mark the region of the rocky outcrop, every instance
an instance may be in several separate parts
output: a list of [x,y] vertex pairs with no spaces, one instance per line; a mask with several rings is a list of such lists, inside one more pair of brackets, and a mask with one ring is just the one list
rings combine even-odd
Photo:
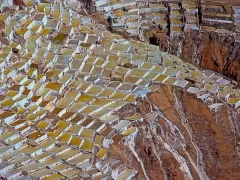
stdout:
[[13,0],[13,4],[19,6],[19,9],[23,9],[23,5],[24,7],[25,5],[23,0]]
[[183,52],[179,53],[182,59],[206,69],[221,73],[234,80],[240,82],[240,74],[239,67],[240,53],[239,55],[240,44],[236,42],[234,36],[223,34],[222,35],[215,32],[210,32],[200,33],[195,31],[185,33],[181,43],[178,44],[182,46],[181,48]]
[[73,10],[81,14],[87,15],[96,12],[94,4],[95,4],[95,1],[93,0],[68,0],[70,1],[65,1],[66,5],[68,6]]
[[211,70],[222,74],[235,81],[240,82],[240,44],[235,41],[235,36],[227,34],[222,34],[215,32],[210,32],[190,31],[179,34],[176,34],[169,37],[166,33],[162,33],[159,29],[155,28],[151,28],[150,33],[145,33],[146,37],[150,37],[150,35],[155,33],[159,40],[159,46],[162,51],[166,51],[171,54],[178,56],[184,60],[202,68]]
[[[119,143],[117,141],[111,146],[110,155],[110,160],[120,160],[117,165],[139,170],[136,179],[148,179],[152,180],[171,179],[177,180],[186,179],[200,179],[204,180],[211,179],[230,179],[234,180],[240,178],[239,145],[240,132],[239,129],[240,125],[239,120],[240,116],[224,105],[216,112],[209,109],[207,105],[193,96],[183,91],[168,85],[162,85],[159,90],[148,94],[147,99],[141,101],[142,104],[138,104],[138,108],[141,112],[145,112],[144,121],[131,124],[131,126],[137,126],[138,130],[137,134],[126,137]],[[142,107],[150,107],[146,109],[142,110]],[[216,98],[211,101],[217,101]],[[134,105],[133,112],[136,108]]]

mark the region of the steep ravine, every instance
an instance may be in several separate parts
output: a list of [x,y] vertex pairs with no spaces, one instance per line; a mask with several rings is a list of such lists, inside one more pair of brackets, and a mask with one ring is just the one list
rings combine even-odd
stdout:
[[[138,170],[138,174],[135,179],[167,180],[196,179],[206,180],[208,179],[237,180],[240,176],[239,146],[240,132],[239,130],[240,124],[239,120],[240,116],[226,107],[228,106],[223,106],[216,112],[212,111],[208,108],[207,104],[199,100],[195,97],[183,91],[168,85],[162,85],[158,91],[149,93],[145,99],[141,100],[141,103],[137,103],[137,108],[132,109],[132,111],[138,111],[145,114],[143,122],[132,123],[131,126],[135,126],[139,129],[137,133],[125,138],[121,142],[116,141],[111,147],[109,158],[113,161],[120,160],[117,165]],[[134,106],[129,106],[129,110]],[[148,106],[152,107],[146,110]]]

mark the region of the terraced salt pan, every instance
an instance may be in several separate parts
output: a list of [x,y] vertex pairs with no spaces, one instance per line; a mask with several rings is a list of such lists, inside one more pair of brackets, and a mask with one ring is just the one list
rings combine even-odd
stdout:
[[[100,28],[90,18],[74,14],[62,4],[55,4],[41,3],[34,9],[31,5],[24,10],[16,12],[15,16],[11,17],[5,13],[7,23],[4,30],[8,30],[10,26],[18,27],[13,31],[26,41],[20,44],[9,38],[10,45],[1,51],[2,64],[1,79],[3,94],[5,98],[0,100],[0,104],[3,109],[0,116],[5,126],[11,127],[11,131],[6,128],[1,129],[0,138],[6,145],[1,148],[0,155],[3,161],[0,173],[3,177],[10,173],[12,178],[21,171],[29,171],[28,176],[32,178],[54,179],[74,177],[82,168],[81,178],[91,177],[98,178],[108,177],[112,171],[111,167],[107,170],[102,167],[109,164],[102,164],[102,160],[106,158],[113,137],[117,134],[124,136],[130,135],[137,131],[136,127],[127,128],[131,122],[144,120],[139,113],[124,119],[112,114],[117,110],[130,103],[135,103],[135,98],[158,89],[158,85],[162,83],[173,85],[185,89],[204,101],[213,96],[218,97],[223,101],[239,111],[240,98],[238,89],[226,79],[211,72],[204,72],[174,56],[169,55],[158,50],[158,47],[132,40],[127,41],[119,35],[113,34]],[[113,175],[118,179],[130,178],[138,172],[128,169]],[[20,57],[14,64],[9,64],[10,58],[13,54],[12,48],[18,48]],[[13,171],[14,165],[21,162],[18,171]],[[91,157],[97,158],[95,163],[91,162]],[[31,166],[26,165],[31,158]],[[19,179],[24,179],[26,175],[21,175]],[[74,46],[67,46],[74,41]],[[27,16],[31,10],[32,16]],[[66,23],[66,18],[72,19]],[[208,105],[213,108],[217,105]],[[45,24],[50,26],[41,27]]]

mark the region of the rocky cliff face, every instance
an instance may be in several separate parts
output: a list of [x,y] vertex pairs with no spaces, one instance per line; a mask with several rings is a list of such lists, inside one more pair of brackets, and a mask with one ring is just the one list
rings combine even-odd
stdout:
[[[139,130],[136,134],[123,139],[120,143],[116,140],[114,144],[111,146],[110,157],[111,160],[120,160],[117,166],[120,166],[137,169],[139,173],[135,179],[148,179],[152,180],[171,179],[177,180],[186,179],[203,179],[201,180],[213,179],[224,180],[229,179],[234,180],[240,177],[239,165],[240,149],[239,143],[240,133],[239,129],[240,125],[239,120],[240,116],[226,106],[225,105],[215,111],[208,108],[207,104],[202,102],[193,96],[183,91],[167,85],[162,85],[159,90],[148,94],[146,98],[138,102],[138,108],[130,108],[133,112],[137,110],[145,115],[143,121],[135,124]],[[209,101],[217,101],[215,98]]]
[[156,34],[159,40],[159,46],[162,51],[166,51],[172,54],[176,55],[180,57],[184,60],[202,68],[211,70],[222,74],[239,83],[240,81],[240,43],[235,41],[234,35],[225,34],[221,34],[216,32],[207,32],[191,31],[185,32],[181,34],[177,34],[169,37],[166,33],[162,32],[156,28],[152,28],[149,32],[146,33],[148,38],[150,34]]
[[219,34],[215,32],[208,32],[202,33],[191,31],[193,32],[186,32],[178,44],[176,51],[177,50],[179,56],[183,59],[200,67],[221,73],[234,80],[240,82],[240,52],[239,54],[240,47],[240,43],[236,42],[234,36],[223,34]]
[[165,32],[163,32],[157,28],[151,28],[150,31],[144,33],[147,38],[151,36],[151,34],[156,34],[159,40],[159,45],[161,50],[176,55],[180,57],[184,60],[202,68],[211,70],[222,74],[239,83],[240,81],[240,43],[235,41],[236,40],[234,35],[225,34],[214,32],[208,32],[192,31],[184,32],[180,34],[175,34],[171,36],[167,36]]

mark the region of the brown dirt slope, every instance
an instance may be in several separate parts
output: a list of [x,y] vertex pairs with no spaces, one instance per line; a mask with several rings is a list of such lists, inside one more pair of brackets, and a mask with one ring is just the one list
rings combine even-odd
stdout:
[[[224,105],[217,113],[210,111],[206,104],[197,99],[191,95],[183,91],[167,85],[163,85],[158,91],[148,94],[147,99],[150,101],[144,100],[137,104],[139,109],[151,106],[151,108],[147,108],[148,114],[144,108],[145,116],[143,122],[138,122],[133,125],[138,127],[138,135],[126,138],[119,144],[117,140],[111,147],[110,154],[110,159],[115,160],[119,160],[118,165],[132,169],[138,169],[138,174],[136,179],[148,179],[153,180],[170,179],[174,180],[197,179],[237,180],[240,178],[239,145],[240,134],[239,130],[240,124],[239,119],[240,117],[230,110]],[[137,110],[135,106],[133,110]]]

